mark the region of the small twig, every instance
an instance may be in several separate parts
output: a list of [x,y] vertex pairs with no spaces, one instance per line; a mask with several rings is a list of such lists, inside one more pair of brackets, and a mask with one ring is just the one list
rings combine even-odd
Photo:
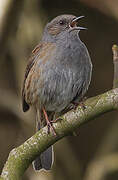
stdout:
[[118,86],[118,46],[117,45],[113,45],[112,49],[113,55],[114,71],[114,77],[113,84],[113,88],[117,88]]

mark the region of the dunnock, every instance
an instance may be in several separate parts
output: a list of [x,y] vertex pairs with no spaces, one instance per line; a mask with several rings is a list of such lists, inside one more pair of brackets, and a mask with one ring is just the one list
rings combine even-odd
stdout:
[[[78,20],[84,16],[77,17],[73,15],[60,15],[52,20],[51,22],[46,25],[41,41],[37,47],[33,50],[26,69],[23,87],[22,93],[23,107],[23,111],[26,112],[32,104],[36,110],[36,114],[37,130],[43,127],[47,123],[48,127],[48,131],[51,130],[53,134],[56,134],[52,124],[50,121],[53,119],[54,115],[60,113],[70,105],[70,103],[80,101],[86,92],[90,83],[92,70],[92,65],[90,57],[88,51],[86,47],[82,42],[79,37],[79,31],[86,28],[78,27]],[[36,159],[33,163],[35,170],[39,170],[43,168],[47,170],[51,169],[52,161],[52,147],[50,147],[38,157]]]

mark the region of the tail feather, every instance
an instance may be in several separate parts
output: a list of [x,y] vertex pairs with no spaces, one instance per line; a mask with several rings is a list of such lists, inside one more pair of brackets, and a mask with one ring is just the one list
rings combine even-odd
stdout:
[[42,168],[44,168],[46,170],[50,170],[53,163],[53,146],[50,147],[45,151],[41,154],[41,158]]
[[[54,157],[53,146],[51,146],[42,153],[41,154],[41,155],[36,158],[33,162],[33,166],[34,170],[39,171],[42,169],[49,170],[51,169],[53,162]],[[39,130],[44,126],[42,120],[43,117],[42,116],[41,111],[40,113],[38,109],[37,111],[36,120],[36,129]]]
[[37,171],[42,170],[40,169],[50,170],[52,166],[53,162],[53,147],[52,146],[50,147],[39,156],[34,160],[33,164],[33,168]]

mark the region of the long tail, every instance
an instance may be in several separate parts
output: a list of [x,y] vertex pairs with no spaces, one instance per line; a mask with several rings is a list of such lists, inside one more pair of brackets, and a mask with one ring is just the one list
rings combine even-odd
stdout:
[[53,147],[52,146],[50,147],[39,156],[33,161],[33,168],[38,171],[42,169],[49,170],[51,169],[53,161]]
[[[33,161],[33,166],[34,170],[39,171],[42,169],[49,170],[51,169],[54,159],[54,157],[53,146],[51,146],[46,150],[39,156]],[[44,125],[43,122],[42,118],[44,118],[42,114],[42,112],[40,112],[37,108],[36,119],[36,130],[40,130],[43,126],[44,128],[45,123]]]

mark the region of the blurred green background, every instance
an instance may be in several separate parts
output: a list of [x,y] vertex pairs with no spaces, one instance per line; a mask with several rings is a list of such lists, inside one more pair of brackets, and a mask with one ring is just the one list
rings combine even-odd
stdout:
[[[85,17],[80,23],[89,30],[80,32],[80,38],[86,45],[89,51],[93,64],[93,70],[92,81],[88,92],[86,96],[89,97],[102,93],[112,88],[113,80],[112,45],[115,43],[118,44],[118,0],[49,0],[18,0],[0,0],[0,169],[2,170],[4,164],[9,154],[10,150],[24,142],[24,141],[35,133],[35,115],[32,109],[26,113],[22,113],[21,98],[21,91],[26,64],[33,48],[39,43],[43,29],[46,23],[56,16],[62,14],[84,15]],[[24,176],[24,180],[71,180],[117,180],[118,178],[118,112],[110,112],[82,126],[78,130],[78,136],[65,138],[54,145],[55,159],[53,167],[50,172],[45,172],[35,173],[30,165]]]

